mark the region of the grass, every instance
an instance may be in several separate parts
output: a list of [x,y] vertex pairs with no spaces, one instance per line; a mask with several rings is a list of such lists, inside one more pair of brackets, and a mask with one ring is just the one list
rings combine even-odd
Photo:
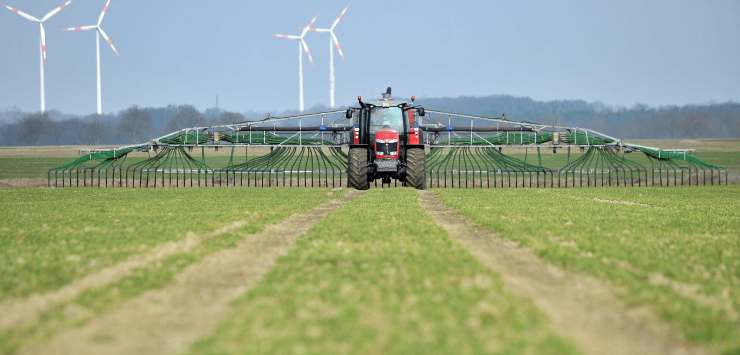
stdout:
[[151,290],[166,286],[170,282],[182,271],[187,267],[197,262],[207,255],[221,249],[235,245],[249,230],[240,229],[217,237],[203,240],[203,244],[188,253],[177,254],[170,256],[159,262],[138,268],[120,280],[101,287],[87,289],[71,301],[58,304],[43,312],[39,320],[23,326],[0,331],[0,354],[15,354],[21,346],[45,341],[58,334],[71,328],[80,327],[114,309],[125,302]]
[[69,161],[74,158],[46,157],[0,157],[0,179],[46,179],[48,170],[53,167],[59,166]]
[[184,190],[171,189],[141,190],[118,189],[112,190],[88,189],[0,189],[0,263],[0,300],[23,297],[32,293],[55,289],[91,272],[115,263],[135,254],[144,252],[162,243],[182,238],[187,232],[204,233],[237,220],[247,219],[249,223],[242,232],[254,232],[269,224],[322,202],[328,198],[326,190],[312,189],[253,189],[226,190],[209,188]]
[[[250,221],[250,224],[227,233],[207,238],[203,237],[200,245],[189,252],[172,255],[158,262],[147,265],[134,270],[118,281],[99,287],[89,288],[70,301],[58,304],[44,311],[39,320],[20,327],[0,331],[0,354],[12,354],[25,344],[42,342],[57,334],[70,328],[82,326],[129,300],[138,296],[147,291],[163,287],[188,266],[198,261],[207,255],[232,246],[246,235],[254,233],[263,226],[307,208],[342,192],[321,190],[297,190],[298,194],[290,195],[301,199],[297,201],[285,199],[281,191],[263,190],[244,190],[235,196],[239,199],[233,199],[234,193],[227,193],[232,197],[229,202],[217,198],[213,203],[236,210],[241,210]],[[255,207],[272,207],[268,213],[254,213]],[[212,195],[229,192],[222,190],[208,189]],[[270,201],[269,194],[275,194],[278,200]],[[246,201],[242,197],[250,195],[252,199]],[[159,195],[159,199],[167,199],[166,195]],[[193,222],[204,222],[196,217]]]
[[[233,315],[219,326],[219,330],[193,347],[192,353],[446,353],[577,353],[569,341],[555,336],[547,321],[534,306],[507,293],[499,279],[453,242],[421,211],[415,192],[403,189],[374,190],[317,224],[259,284],[234,304]],[[436,190],[445,203],[503,237],[520,242],[554,264],[601,278],[616,287],[625,302],[636,307],[650,307],[686,339],[727,354],[740,352],[740,185],[726,187],[535,190]],[[0,354],[12,353],[21,345],[42,341],[71,327],[80,326],[146,291],[166,285],[187,266],[270,224],[328,199],[327,190],[307,189],[0,189],[0,303],[59,288],[90,273],[194,232],[199,235],[236,220],[249,219],[249,226],[206,241],[190,253],[176,255],[138,269],[113,284],[87,290],[72,301],[49,309],[40,320],[24,327],[0,332]],[[77,147],[0,149],[0,178],[46,178],[47,170],[77,157]],[[729,168],[731,177],[740,175],[740,147],[737,140],[720,141],[643,141],[635,143],[665,147],[696,147],[700,158]],[[229,153],[222,150],[207,154],[209,166],[224,166]],[[543,154],[543,165],[556,167],[565,162],[566,154]],[[514,149],[503,152],[522,158]],[[142,159],[147,155],[139,153],[130,160]],[[537,161],[531,150],[527,161]]]
[[420,353],[556,353],[560,354],[576,352],[570,343],[554,335],[544,318],[529,302],[516,298],[505,291],[499,278],[480,264],[458,245],[450,241],[419,207],[415,190],[398,189],[394,190],[374,190],[331,215],[312,228],[258,285],[235,303],[232,317],[220,325],[213,335],[197,344],[191,352],[201,354],[252,353],[372,353],[395,354]]
[[664,319],[670,322],[690,341],[706,344],[715,349],[733,353],[740,351],[740,212],[740,186],[685,188],[578,189],[510,190],[436,190],[446,204],[455,208],[475,222],[491,229],[503,237],[514,240],[534,250],[542,257],[562,267],[591,274],[616,285],[627,302],[636,305],[649,305]]

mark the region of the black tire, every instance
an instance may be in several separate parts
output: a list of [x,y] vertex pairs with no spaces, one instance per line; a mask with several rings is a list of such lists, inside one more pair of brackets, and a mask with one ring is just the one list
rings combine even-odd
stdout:
[[418,148],[407,148],[406,157],[406,185],[421,190],[426,190],[425,157],[425,149],[420,147]]
[[350,148],[348,156],[348,187],[360,190],[365,190],[369,189],[367,154],[367,149],[363,148]]

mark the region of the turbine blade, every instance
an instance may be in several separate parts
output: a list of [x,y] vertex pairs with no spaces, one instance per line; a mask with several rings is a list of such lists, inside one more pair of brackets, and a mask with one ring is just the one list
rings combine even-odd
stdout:
[[46,36],[45,29],[42,22],[41,22],[40,27],[40,43],[42,55],[42,58],[45,65],[47,60]]
[[296,40],[300,39],[300,36],[292,35],[278,34],[274,34],[274,36],[275,38],[292,40]]
[[300,42],[301,46],[306,54],[310,63],[313,64],[313,60],[312,55],[308,46],[306,42],[303,38],[300,38]]
[[67,0],[62,4],[57,7],[45,15],[41,20],[41,22],[44,22],[56,15],[63,10],[73,2],[71,0]]
[[334,30],[339,23],[346,14],[350,6],[349,3],[340,13],[338,17],[335,20],[330,28],[332,29],[330,30]]
[[314,16],[311,20],[303,29],[300,36],[302,39],[314,26],[314,24],[317,20],[318,16]]
[[104,18],[107,13],[108,10],[111,2],[111,0],[107,0],[104,5],[99,16],[97,24],[99,26],[101,25]]
[[108,44],[112,50],[116,55],[120,55],[119,54],[111,39],[104,30],[100,27],[97,28],[100,34],[103,38]]
[[330,34],[332,38],[332,42],[333,42],[337,50],[340,57],[344,57],[342,48],[337,37],[333,31],[331,31]]
[[97,29],[98,26],[94,25],[89,25],[87,26],[83,26],[69,27],[64,29],[64,31],[70,32],[74,32],[87,31]]
[[0,5],[1,5],[10,11],[30,21],[36,22],[40,22],[40,20],[35,17],[30,15],[11,6],[7,5],[3,3],[0,3]]

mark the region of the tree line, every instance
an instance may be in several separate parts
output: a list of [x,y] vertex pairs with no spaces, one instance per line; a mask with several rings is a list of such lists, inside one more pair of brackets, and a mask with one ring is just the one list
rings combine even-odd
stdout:
[[12,115],[15,119],[0,125],[0,145],[10,146],[43,145],[88,145],[141,143],[177,130],[182,128],[239,122],[247,120],[244,114],[212,109],[202,112],[189,105],[172,105],[158,108],[132,106],[115,114],[76,116],[68,115],[54,111],[43,113],[19,113],[15,111],[6,111],[6,116]]
[[[645,105],[635,105],[629,108],[614,108],[601,104],[575,100],[541,102],[526,98],[498,95],[499,96],[423,99],[418,102],[426,107],[442,111],[498,116],[504,113],[508,119],[550,124],[588,128],[621,138],[740,138],[740,104],[734,102],[699,105],[652,107]],[[122,144],[140,143],[182,128],[232,123],[263,119],[267,114],[253,112],[245,113],[230,112],[213,108],[201,111],[190,105],[171,105],[164,107],[145,107],[133,106],[114,114],[78,116],[52,111],[45,113],[25,113],[16,109],[0,111],[0,146]],[[323,111],[324,107],[312,107],[313,112]]]
[[478,114],[490,116],[498,116],[505,114],[507,119],[573,127],[589,128],[618,138],[648,138],[671,139],[696,138],[740,138],[740,103],[731,102],[694,105],[651,107],[644,104],[637,104],[630,107],[610,107],[601,103],[590,103],[582,100],[536,101],[530,98],[498,95],[486,97],[466,97],[427,99],[418,101],[426,107],[448,112]]

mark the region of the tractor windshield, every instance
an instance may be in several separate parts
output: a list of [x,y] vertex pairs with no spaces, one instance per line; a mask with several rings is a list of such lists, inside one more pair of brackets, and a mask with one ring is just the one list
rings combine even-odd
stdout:
[[385,155],[390,155],[390,154],[398,151],[398,142],[388,143],[377,142],[376,145],[376,151]]
[[370,128],[370,133],[373,134],[383,128],[390,128],[396,130],[396,132],[403,133],[404,130],[403,125],[403,116],[401,108],[397,107],[375,107],[371,109]]

